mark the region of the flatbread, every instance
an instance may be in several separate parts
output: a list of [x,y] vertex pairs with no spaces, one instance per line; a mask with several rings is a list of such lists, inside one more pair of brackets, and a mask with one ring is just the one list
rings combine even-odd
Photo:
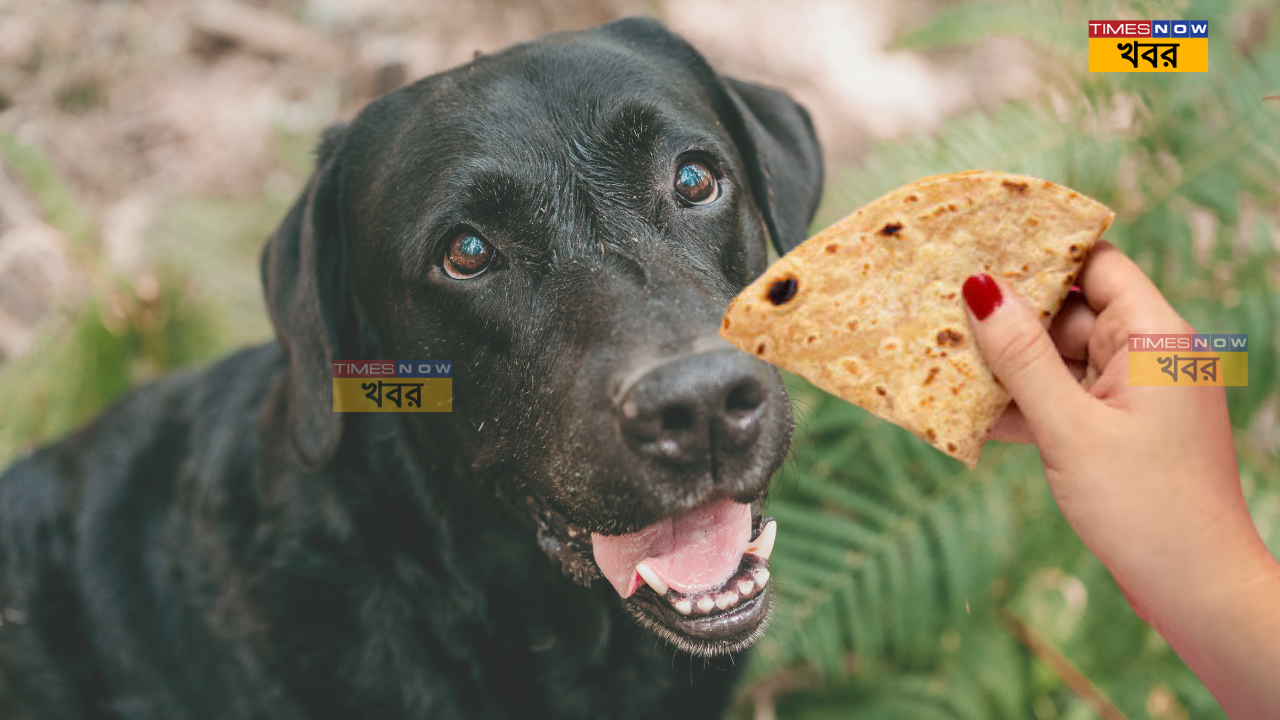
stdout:
[[1011,399],[983,362],[972,340],[960,290],[966,278],[984,272],[1003,281],[1036,310],[1046,326],[1060,308],[1088,253],[1115,216],[1107,207],[1068,188],[1033,177],[983,171],[926,177],[881,197],[793,249],[736,298],[724,316],[721,335],[740,348],[908,430],[974,469],[992,427]]

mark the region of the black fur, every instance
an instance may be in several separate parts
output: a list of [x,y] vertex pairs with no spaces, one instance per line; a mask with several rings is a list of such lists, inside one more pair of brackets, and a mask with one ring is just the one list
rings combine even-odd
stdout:
[[[609,534],[631,531],[723,492],[745,502],[760,498],[790,441],[790,410],[776,373],[746,356],[719,354],[715,333],[727,302],[765,267],[765,228],[783,251],[802,240],[822,187],[819,151],[806,113],[780,93],[716,76],[694,49],[653,21],[629,19],[584,32],[553,35],[428,78],[373,102],[351,124],[325,133],[312,180],[263,252],[263,280],[278,341],[143,387],[73,435],[20,461],[0,479],[0,706],[3,720],[247,718],[713,718],[723,712],[735,673],[730,659],[694,659],[637,625],[607,582],[588,584],[594,567],[575,528]],[[679,468],[638,455],[618,437],[616,399],[638,372],[705,351],[765,390],[749,444],[712,450]],[[453,360],[455,404],[451,414],[335,414],[330,411],[330,361],[356,358]],[[453,280],[439,267],[446,242],[464,225],[482,233],[502,254],[499,266],[472,280]],[[671,197],[671,174],[681,157],[696,157],[720,170],[724,196],[714,205],[684,208]]]

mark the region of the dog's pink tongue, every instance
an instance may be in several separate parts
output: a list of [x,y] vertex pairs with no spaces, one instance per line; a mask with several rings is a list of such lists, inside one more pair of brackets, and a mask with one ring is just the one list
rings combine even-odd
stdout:
[[750,506],[724,498],[706,504],[678,516],[661,521],[634,533],[618,536],[592,535],[593,550],[596,561],[604,575],[622,597],[629,597],[641,583],[635,568],[642,561],[673,589],[683,593],[697,592],[719,586],[737,570],[750,538],[751,527]]

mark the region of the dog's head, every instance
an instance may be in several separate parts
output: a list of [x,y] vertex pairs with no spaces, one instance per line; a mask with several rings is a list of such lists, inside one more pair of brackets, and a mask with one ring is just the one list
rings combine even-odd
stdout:
[[759,518],[760,502],[791,443],[791,408],[777,371],[718,339],[719,320],[731,299],[767,266],[766,229],[782,253],[803,240],[821,191],[821,159],[808,114],[780,92],[717,76],[694,49],[654,21],[632,19],[586,31],[548,36],[415,83],[371,103],[351,124],[325,135],[316,173],[264,253],[263,270],[271,316],[291,362],[289,418],[293,447],[304,465],[323,466],[339,448],[345,420],[330,410],[330,362],[343,358],[452,360],[455,409],[448,416],[398,415],[416,443],[450,446],[478,478],[490,478],[536,516],[542,547],[581,583],[602,573],[641,622],[691,653],[714,654],[743,649],[762,633],[770,608],[767,561],[773,530]]

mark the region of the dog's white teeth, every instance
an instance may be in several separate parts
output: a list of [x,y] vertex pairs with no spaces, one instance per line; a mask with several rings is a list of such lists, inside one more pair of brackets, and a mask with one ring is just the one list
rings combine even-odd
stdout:
[[674,608],[683,615],[690,615],[693,609],[693,605],[691,601],[687,600],[681,600],[673,603]]
[[736,583],[737,588],[741,596],[745,597],[749,597],[755,588],[755,584],[752,580],[744,579]]
[[705,595],[697,601],[697,609],[703,613],[710,613],[712,609],[717,605],[710,595]]
[[665,595],[668,591],[669,587],[653,570],[643,563],[636,564],[636,570],[647,584],[660,595]]
[[757,585],[762,589],[768,582],[770,577],[770,573],[768,569],[762,568],[757,570],[752,571],[752,575]]
[[718,595],[715,604],[719,609],[724,610],[737,604],[739,600],[738,594],[734,592],[726,592]]
[[746,553],[752,554],[763,559],[768,559],[772,552],[777,532],[777,522],[771,519],[765,526],[758,537],[747,546]]

